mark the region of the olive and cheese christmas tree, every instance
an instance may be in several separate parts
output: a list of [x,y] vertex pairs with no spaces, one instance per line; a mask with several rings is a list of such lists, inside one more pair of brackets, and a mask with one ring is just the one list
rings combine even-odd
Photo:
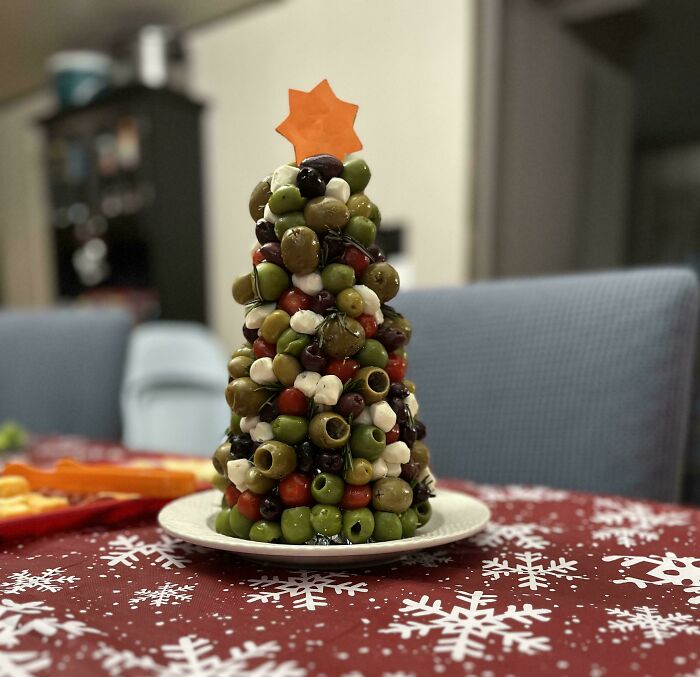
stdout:
[[377,205],[364,193],[372,174],[362,158],[344,159],[362,146],[353,128],[358,106],[339,100],[325,80],[309,92],[290,90],[290,114],[277,130],[294,144],[296,162],[282,165],[254,187],[249,205],[257,240],[252,256],[252,271],[233,281],[233,298],[245,307],[244,344],[233,352],[228,366],[230,377],[225,396],[233,414],[225,439],[212,457],[223,496],[215,530],[228,536],[273,543],[360,543],[408,538],[430,519],[433,481],[413,384],[406,378],[406,347],[411,337],[411,324],[388,304],[399,291],[399,277],[375,242],[381,218]]

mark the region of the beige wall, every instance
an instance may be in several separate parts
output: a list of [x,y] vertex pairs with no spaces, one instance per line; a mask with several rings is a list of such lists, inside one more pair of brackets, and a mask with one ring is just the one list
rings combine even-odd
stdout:
[[208,280],[210,316],[216,329],[230,345],[239,341],[243,314],[229,296],[232,278],[248,268],[253,229],[246,207],[250,190],[261,176],[294,157],[290,144],[273,130],[288,112],[287,88],[307,90],[326,77],[340,98],[360,104],[356,128],[365,146],[362,154],[374,172],[368,192],[380,206],[385,221],[402,221],[407,226],[409,253],[415,264],[415,283],[421,286],[459,283],[467,279],[471,225],[471,143],[475,0],[442,0],[437,4],[418,0],[286,0],[192,32],[188,41],[192,89],[208,103],[205,144],[208,218]]

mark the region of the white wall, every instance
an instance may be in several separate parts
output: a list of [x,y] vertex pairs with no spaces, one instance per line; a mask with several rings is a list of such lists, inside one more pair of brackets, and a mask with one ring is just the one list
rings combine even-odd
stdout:
[[258,179],[294,157],[291,145],[273,130],[288,115],[288,88],[308,90],[326,77],[339,97],[360,105],[356,129],[365,147],[361,153],[374,173],[367,192],[380,206],[384,220],[406,222],[409,252],[415,264],[415,283],[420,287],[465,282],[470,258],[473,94],[475,0],[440,0],[439,4],[416,0],[289,0],[268,5],[190,33],[188,43],[192,89],[209,105],[205,130],[210,315],[215,328],[230,345],[239,342],[243,315],[230,296],[231,279],[249,268],[249,248],[253,238],[253,225],[247,211],[248,195]]

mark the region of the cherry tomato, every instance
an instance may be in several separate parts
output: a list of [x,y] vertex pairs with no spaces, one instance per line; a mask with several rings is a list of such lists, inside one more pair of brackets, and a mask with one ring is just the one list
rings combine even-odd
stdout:
[[372,497],[372,492],[369,484],[359,486],[346,484],[344,490],[340,505],[340,507],[347,510],[363,508],[367,506],[370,502]]
[[354,359],[348,358],[336,359],[330,361],[327,366],[325,372],[326,375],[336,375],[344,383],[345,383],[353,378],[360,367],[360,363]]
[[283,390],[279,395],[276,402],[277,408],[280,414],[306,417],[308,413],[308,399],[301,390],[291,387]]
[[361,324],[365,332],[365,337],[368,339],[373,337],[377,333],[378,327],[377,323],[373,316],[366,314],[362,314],[355,319]]
[[390,444],[398,441],[400,437],[400,427],[398,423],[392,427],[392,429],[385,434],[386,440],[386,444]]
[[276,354],[276,345],[266,342],[262,337],[258,337],[253,343],[253,349],[254,355],[258,358],[267,357],[274,358]]
[[311,309],[312,301],[312,297],[306,294],[297,288],[294,287],[282,293],[277,302],[278,307],[286,312],[291,316],[299,310],[306,310]]
[[407,362],[405,359],[393,354],[391,354],[384,369],[389,376],[392,382],[402,381],[405,377],[407,366]]
[[257,265],[261,263],[265,260],[264,255],[260,248],[257,248],[253,253],[252,257],[253,265]]
[[356,247],[351,245],[346,247],[340,261],[342,263],[350,266],[354,269],[357,276],[361,275],[369,265],[370,261],[369,257]]
[[260,504],[263,497],[254,493],[249,490],[247,490],[241,494],[236,505],[240,514],[253,521],[261,520],[260,508]]
[[311,482],[309,477],[301,473],[291,473],[279,482],[279,495],[283,503],[288,507],[293,507],[310,506],[313,502],[310,488]]
[[236,485],[230,484],[227,488],[224,494],[225,500],[228,507],[230,508],[236,505],[242,493],[234,486]]

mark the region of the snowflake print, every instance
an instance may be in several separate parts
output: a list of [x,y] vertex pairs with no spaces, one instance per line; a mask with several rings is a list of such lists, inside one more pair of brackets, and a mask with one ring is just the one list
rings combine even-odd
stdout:
[[684,592],[699,594],[688,599],[689,605],[700,604],[700,557],[679,557],[671,552],[666,552],[664,556],[656,555],[647,556],[617,555],[603,557],[603,561],[610,561],[621,560],[621,567],[628,568],[640,564],[652,564],[656,566],[647,571],[646,575],[654,580],[642,579],[628,576],[612,581],[616,584],[632,583],[642,589],[652,585],[665,585],[684,586]]
[[51,660],[47,652],[40,652],[33,651],[23,652],[12,652],[0,651],[0,675],[11,677],[23,677],[40,672],[51,666]]
[[37,601],[22,603],[17,603],[10,599],[2,599],[0,603],[0,647],[11,648],[18,645],[21,637],[33,632],[46,637],[52,637],[61,632],[65,632],[69,638],[81,637],[87,634],[105,634],[100,631],[89,627],[81,621],[71,619],[62,621],[50,614],[54,609],[43,602]]
[[700,626],[692,625],[693,616],[687,614],[675,613],[665,616],[661,615],[656,607],[639,606],[630,611],[617,608],[611,609],[605,609],[607,613],[616,618],[607,622],[610,630],[626,633],[637,629],[642,630],[645,638],[652,639],[658,644],[663,644],[665,640],[681,634],[694,635],[700,635]]
[[79,581],[80,577],[64,575],[66,571],[60,567],[47,569],[36,575],[32,574],[27,569],[8,575],[8,580],[0,584],[0,593],[14,595],[22,593],[29,589],[34,589],[40,592],[57,592],[61,590],[62,586]]
[[327,590],[339,594],[346,594],[351,597],[358,593],[368,593],[365,582],[340,581],[334,580],[338,578],[352,578],[349,574],[334,572],[315,572],[303,570],[298,570],[286,579],[281,579],[277,576],[270,577],[264,576],[258,579],[250,579],[246,581],[255,589],[264,591],[247,594],[249,603],[258,602],[266,603],[280,601],[283,596],[288,596],[292,600],[292,608],[314,611],[319,607],[328,606],[324,594]]
[[149,601],[149,605],[158,607],[169,605],[178,605],[184,602],[191,601],[192,597],[191,593],[195,588],[197,584],[179,586],[167,581],[154,590],[149,590],[144,588],[139,590],[134,593],[134,597],[130,600],[131,604],[136,605],[144,601]]
[[531,523],[517,523],[509,524],[489,523],[484,530],[472,537],[471,542],[480,547],[498,547],[510,543],[515,547],[527,549],[542,549],[552,543],[540,534],[558,533],[557,529]]
[[477,489],[481,499],[489,503],[518,501],[531,502],[556,502],[566,500],[569,496],[568,491],[557,490],[546,487],[538,486],[508,485],[504,487],[489,485],[480,485]]
[[595,502],[595,511],[591,519],[592,523],[606,525],[592,532],[593,540],[604,540],[615,539],[617,544],[629,548],[641,543],[654,541],[658,540],[663,527],[670,526],[685,526],[688,522],[688,514],[676,511],[655,512],[651,507],[641,503],[604,498],[597,498]]
[[[137,674],[143,676],[152,674],[162,677],[177,677],[186,675],[192,677],[303,677],[307,672],[294,661],[286,661],[278,664],[274,660],[282,647],[276,642],[272,641],[260,644],[250,641],[244,642],[242,647],[230,647],[228,655],[223,658],[214,653],[213,643],[209,640],[191,635],[179,637],[177,644],[160,646],[163,662],[157,662],[151,655],[139,656],[128,650],[118,650],[103,644],[92,656],[101,662],[101,666],[111,676],[119,676],[130,670],[137,670]],[[252,663],[257,663],[253,668]]]
[[550,650],[549,638],[534,635],[531,631],[518,629],[518,625],[528,627],[536,621],[546,622],[551,611],[544,609],[536,609],[530,604],[525,604],[518,610],[514,604],[499,613],[491,606],[498,598],[494,595],[486,595],[481,590],[473,593],[457,593],[457,600],[464,602],[466,606],[454,605],[450,610],[443,608],[441,599],[431,603],[427,595],[422,596],[419,601],[404,598],[400,612],[417,618],[430,617],[427,622],[419,621],[394,622],[378,632],[399,634],[405,640],[414,636],[425,637],[433,631],[438,631],[441,636],[435,648],[435,652],[448,653],[454,661],[463,661],[466,657],[487,658],[487,645],[490,640],[500,640],[504,651],[509,652],[514,648],[527,656]]
[[427,568],[436,568],[443,564],[451,563],[453,559],[446,550],[438,550],[434,551],[421,551],[404,556],[401,561],[404,565],[418,565]]
[[546,559],[541,553],[526,552],[514,554],[516,562],[512,566],[507,559],[495,558],[491,560],[484,560],[482,573],[484,577],[489,577],[493,580],[498,580],[501,576],[507,577],[512,574],[518,578],[520,587],[535,591],[539,588],[550,589],[547,577],[564,578],[569,581],[576,579],[586,579],[586,576],[575,575],[577,561],[567,561],[561,556],[558,561],[550,559],[548,565]]
[[120,534],[108,543],[110,550],[109,555],[101,556],[101,559],[108,560],[108,566],[113,567],[122,564],[128,567],[133,567],[134,563],[139,562],[141,556],[147,558],[157,554],[154,564],[160,564],[163,569],[183,568],[192,561],[185,556],[197,552],[204,552],[203,548],[173,538],[166,534],[162,534],[157,542],[146,543],[135,535]]

